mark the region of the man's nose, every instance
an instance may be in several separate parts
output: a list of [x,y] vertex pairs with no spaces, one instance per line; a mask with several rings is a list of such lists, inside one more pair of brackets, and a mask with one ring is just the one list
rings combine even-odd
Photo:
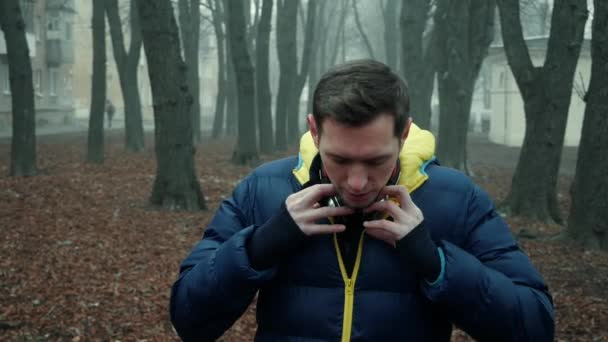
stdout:
[[348,178],[348,182],[349,190],[353,192],[359,192],[363,191],[368,181],[368,176],[366,171],[363,167],[359,166],[353,166],[349,171]]

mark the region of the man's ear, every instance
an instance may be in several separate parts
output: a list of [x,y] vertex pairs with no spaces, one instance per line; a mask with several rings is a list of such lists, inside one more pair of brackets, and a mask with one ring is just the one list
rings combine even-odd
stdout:
[[317,125],[313,115],[308,113],[307,118],[307,122],[316,147],[317,147],[318,150],[319,144],[319,134]]
[[403,145],[409,134],[412,122],[412,117],[408,118],[406,123],[404,129],[403,135],[402,135],[400,143],[400,147],[403,147]]

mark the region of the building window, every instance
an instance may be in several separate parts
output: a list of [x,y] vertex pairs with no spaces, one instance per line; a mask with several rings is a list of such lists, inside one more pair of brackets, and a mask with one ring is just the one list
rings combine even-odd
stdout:
[[42,27],[43,25],[42,20],[40,16],[37,16],[36,20],[34,24],[35,33],[36,41],[38,41],[38,42],[42,40]]
[[499,85],[498,83],[499,88],[505,88],[506,85],[505,72],[503,71],[500,72],[499,81]]
[[8,65],[2,64],[0,64],[0,89],[4,94],[9,95],[11,94],[9,76]]
[[55,68],[49,68],[48,71],[48,83],[49,95],[53,96],[57,96],[59,77],[59,73],[57,69]]
[[72,40],[72,23],[68,22],[66,22],[65,25],[65,37],[67,41]]
[[60,29],[60,18],[58,13],[50,13],[48,14],[47,23],[47,30],[50,31],[59,31]]
[[42,74],[41,70],[38,69],[34,71],[34,86],[36,94],[36,95],[41,96],[42,96],[41,86]]

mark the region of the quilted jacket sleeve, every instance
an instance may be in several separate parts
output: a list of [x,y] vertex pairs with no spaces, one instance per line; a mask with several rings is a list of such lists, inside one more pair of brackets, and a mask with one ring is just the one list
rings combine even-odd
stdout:
[[446,241],[439,242],[445,256],[443,279],[434,285],[424,284],[423,290],[428,298],[446,310],[453,322],[477,340],[508,341],[553,341],[554,329],[553,304],[546,284],[525,253],[520,250],[506,224],[494,209],[493,204],[485,192],[472,184],[468,196],[468,208],[464,213],[463,225],[466,236],[460,246]]
[[181,265],[179,278],[172,287],[170,305],[171,320],[180,337],[185,341],[208,341],[217,339],[241,316],[253,299],[260,286],[273,277],[276,272],[275,268],[259,271],[252,268],[245,247],[247,239],[255,229],[251,221],[251,205],[250,200],[253,178],[250,176],[241,182],[234,191],[232,197],[223,201],[206,230],[204,237],[194,248]]

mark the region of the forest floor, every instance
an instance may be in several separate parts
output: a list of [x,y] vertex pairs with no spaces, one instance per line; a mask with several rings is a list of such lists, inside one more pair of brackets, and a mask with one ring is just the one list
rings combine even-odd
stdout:
[[[106,135],[106,162],[101,166],[85,164],[86,134],[78,133],[39,137],[38,142],[39,176],[26,178],[7,178],[10,146],[5,140],[0,143],[0,341],[178,341],[169,320],[168,307],[170,286],[176,278],[179,264],[203,233],[203,229],[221,200],[230,194],[233,186],[251,169],[230,164],[233,140],[206,141],[197,148],[196,170],[210,210],[192,213],[156,210],[147,203],[154,179],[156,166],[151,135],[147,137],[145,152],[139,154],[127,153],[122,149],[123,133],[116,131]],[[608,253],[584,250],[577,245],[550,240],[564,227],[535,222],[515,217],[505,217],[516,236],[523,229],[539,233],[537,238],[520,238],[519,243],[548,282],[555,304],[557,341],[608,341]],[[481,139],[471,139],[469,155],[475,174],[474,178],[498,203],[506,195],[517,159],[517,149],[499,147]],[[239,321],[222,337],[222,341],[251,341],[255,330],[255,305],[252,305]],[[565,149],[563,173],[559,181],[559,198],[563,216],[568,215],[569,189],[576,151]],[[453,341],[469,341],[463,333],[455,331]],[[267,160],[282,156],[278,154],[262,158]]]

